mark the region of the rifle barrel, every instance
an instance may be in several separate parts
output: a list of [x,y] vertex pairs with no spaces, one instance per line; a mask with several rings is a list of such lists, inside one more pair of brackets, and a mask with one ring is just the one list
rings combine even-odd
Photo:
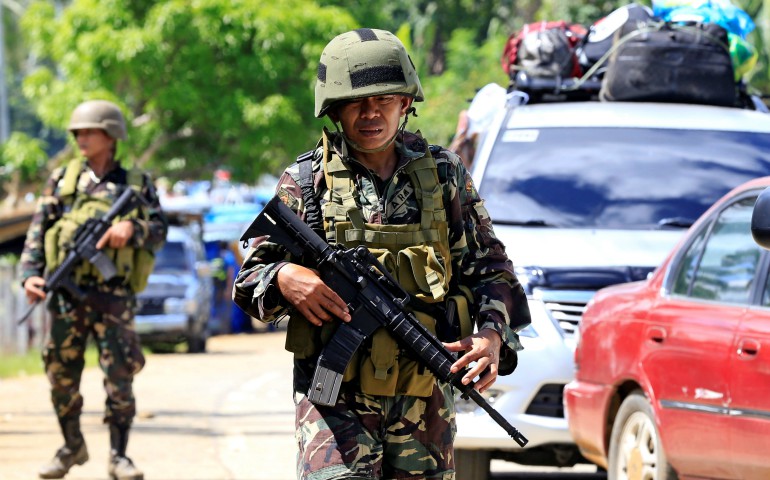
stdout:
[[25,311],[18,321],[17,320],[17,325],[22,325],[20,324],[24,323],[34,310],[37,305],[38,305],[39,301],[39,300],[27,305]]
[[477,390],[470,388],[465,394],[470,397],[473,401],[488,413],[501,427],[505,429],[508,434],[523,448],[528,443],[528,439],[512,425],[496,410],[485,400]]

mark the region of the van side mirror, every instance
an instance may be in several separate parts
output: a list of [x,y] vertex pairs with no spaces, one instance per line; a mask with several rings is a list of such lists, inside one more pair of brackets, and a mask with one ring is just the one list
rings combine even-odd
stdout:
[[751,230],[754,241],[760,246],[766,249],[770,249],[770,186],[760,193],[754,206],[752,215],[751,226]]

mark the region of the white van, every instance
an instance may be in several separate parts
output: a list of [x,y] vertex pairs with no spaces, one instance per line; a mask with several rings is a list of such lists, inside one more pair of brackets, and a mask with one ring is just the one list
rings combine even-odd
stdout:
[[522,449],[474,403],[458,399],[457,434],[455,445],[458,477],[466,480],[488,479],[490,459],[502,459],[529,465],[568,466],[584,462],[569,433],[562,402],[562,389],[573,377],[573,355],[582,312],[596,290],[608,285],[643,279],[659,264],[685,231],[714,201],[745,180],[770,174],[770,115],[761,111],[699,105],[584,101],[526,104],[526,93],[512,92],[485,134],[473,163],[472,176],[490,214],[497,236],[502,240],[528,295],[533,324],[521,333],[524,350],[520,352],[518,368],[511,376],[501,377],[486,394],[492,405],[530,440]]

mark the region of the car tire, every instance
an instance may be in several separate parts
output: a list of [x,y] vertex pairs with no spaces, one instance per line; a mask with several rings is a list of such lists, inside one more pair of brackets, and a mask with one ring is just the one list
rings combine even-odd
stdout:
[[608,480],[633,480],[638,479],[667,480],[677,480],[676,472],[669,464],[663,448],[651,405],[642,391],[638,390],[633,392],[622,402],[612,428],[610,440]]
[[491,459],[489,451],[481,450],[455,449],[455,478],[465,480],[488,480],[490,473],[490,461]]
[[187,353],[197,354],[198,353],[205,353],[207,340],[205,334],[201,333],[197,334],[191,333],[186,337],[187,349]]

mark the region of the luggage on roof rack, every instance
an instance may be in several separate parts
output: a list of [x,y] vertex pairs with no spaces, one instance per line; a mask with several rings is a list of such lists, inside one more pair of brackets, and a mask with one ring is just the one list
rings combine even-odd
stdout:
[[530,102],[582,101],[589,100],[622,101],[646,101],[705,104],[764,110],[764,104],[748,91],[742,78],[756,63],[757,52],[738,34],[724,31],[724,22],[683,22],[683,17],[677,15],[678,21],[666,21],[658,16],[658,11],[634,2],[618,9],[596,22],[587,31],[583,26],[563,21],[538,22],[529,24],[508,38],[501,62],[510,80],[508,90],[526,92]]
[[564,78],[579,77],[582,73],[581,68],[575,53],[575,47],[582,40],[586,33],[585,27],[581,25],[562,21],[542,21],[525,25],[520,31],[510,35],[505,47],[501,60],[502,67],[513,82],[518,72],[525,72],[528,76],[538,78]]
[[614,101],[643,101],[706,104],[722,106],[734,106],[736,102],[736,85],[726,29],[714,23],[686,25],[662,22],[647,25],[627,33],[622,29],[616,32],[613,48],[602,83],[599,99]]

